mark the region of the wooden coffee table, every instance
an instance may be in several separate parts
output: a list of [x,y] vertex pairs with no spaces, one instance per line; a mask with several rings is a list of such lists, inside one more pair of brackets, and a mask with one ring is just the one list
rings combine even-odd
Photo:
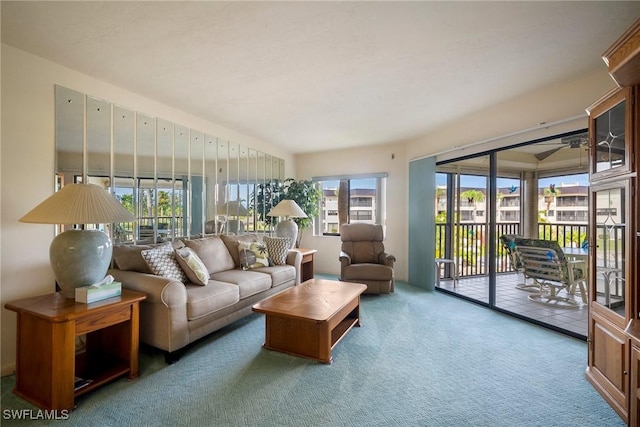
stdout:
[[264,348],[313,359],[328,364],[332,361],[332,349],[353,326],[360,326],[360,296],[367,288],[365,284],[318,279],[311,279],[253,305],[253,311],[266,314],[266,335]]

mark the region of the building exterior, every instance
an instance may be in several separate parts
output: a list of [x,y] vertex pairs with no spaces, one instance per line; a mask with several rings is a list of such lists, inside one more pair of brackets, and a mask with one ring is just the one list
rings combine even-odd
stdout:
[[[587,224],[589,205],[588,201],[589,193],[589,186],[574,184],[561,184],[553,189],[545,188],[539,188],[537,206],[541,222],[556,223],[566,223]],[[486,188],[461,188],[460,215],[460,222],[481,224],[487,222]],[[521,200],[520,187],[504,187],[498,188],[497,219],[498,223],[519,223],[521,219]],[[436,205],[436,218],[443,218],[447,204],[445,187],[438,187]],[[465,194],[477,194],[482,193],[483,197],[473,199],[464,197]]]
[[[376,222],[376,189],[360,188],[354,188],[350,190],[349,207],[350,223],[355,223],[359,222],[372,224]],[[323,191],[322,216],[322,230],[324,234],[337,234],[339,231],[338,206],[338,188],[325,188]]]

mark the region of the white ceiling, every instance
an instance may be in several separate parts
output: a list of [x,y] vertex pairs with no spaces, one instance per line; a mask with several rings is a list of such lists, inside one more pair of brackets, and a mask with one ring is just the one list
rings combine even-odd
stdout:
[[599,56],[640,16],[640,2],[289,2],[91,2],[2,2],[2,42],[233,129],[280,146],[294,153],[401,141],[420,136],[456,118],[541,87],[605,67]]

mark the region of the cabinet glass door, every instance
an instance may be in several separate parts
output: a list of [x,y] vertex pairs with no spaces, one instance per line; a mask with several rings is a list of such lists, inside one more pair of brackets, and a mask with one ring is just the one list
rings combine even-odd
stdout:
[[628,89],[620,89],[599,104],[590,111],[590,129],[592,157],[591,171],[593,179],[603,178],[615,174],[625,173],[629,171],[630,148],[629,143],[631,135],[627,118],[630,105],[630,93]]
[[592,288],[592,300],[605,307],[625,317],[626,298],[628,294],[626,290],[628,271],[627,255],[628,251],[628,217],[627,210],[629,186],[626,180],[622,184],[618,183],[607,186],[594,186],[592,192],[594,207],[594,219],[595,231],[591,248],[593,252],[592,263],[593,273]]

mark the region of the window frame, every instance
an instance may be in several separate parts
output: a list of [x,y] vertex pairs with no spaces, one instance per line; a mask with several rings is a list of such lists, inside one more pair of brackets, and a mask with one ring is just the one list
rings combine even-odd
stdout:
[[[312,177],[312,181],[323,194],[320,201],[320,206],[319,213],[314,219],[313,231],[315,236],[340,236],[339,228],[341,224],[338,224],[338,232],[325,232],[325,221],[331,216],[326,213],[337,209],[325,208],[325,199],[323,187],[323,182],[332,181],[348,181],[348,190],[351,194],[351,182],[356,180],[371,179],[375,179],[375,193],[372,204],[373,212],[370,220],[363,220],[353,219],[354,222],[372,221],[373,223],[385,225],[386,219],[386,181],[388,177],[388,173],[374,173],[370,174],[347,175],[333,176]],[[351,206],[351,197],[348,198],[347,215],[347,224],[352,222],[352,208],[361,208],[364,206]],[[354,198],[361,198],[361,195],[355,195]]]

